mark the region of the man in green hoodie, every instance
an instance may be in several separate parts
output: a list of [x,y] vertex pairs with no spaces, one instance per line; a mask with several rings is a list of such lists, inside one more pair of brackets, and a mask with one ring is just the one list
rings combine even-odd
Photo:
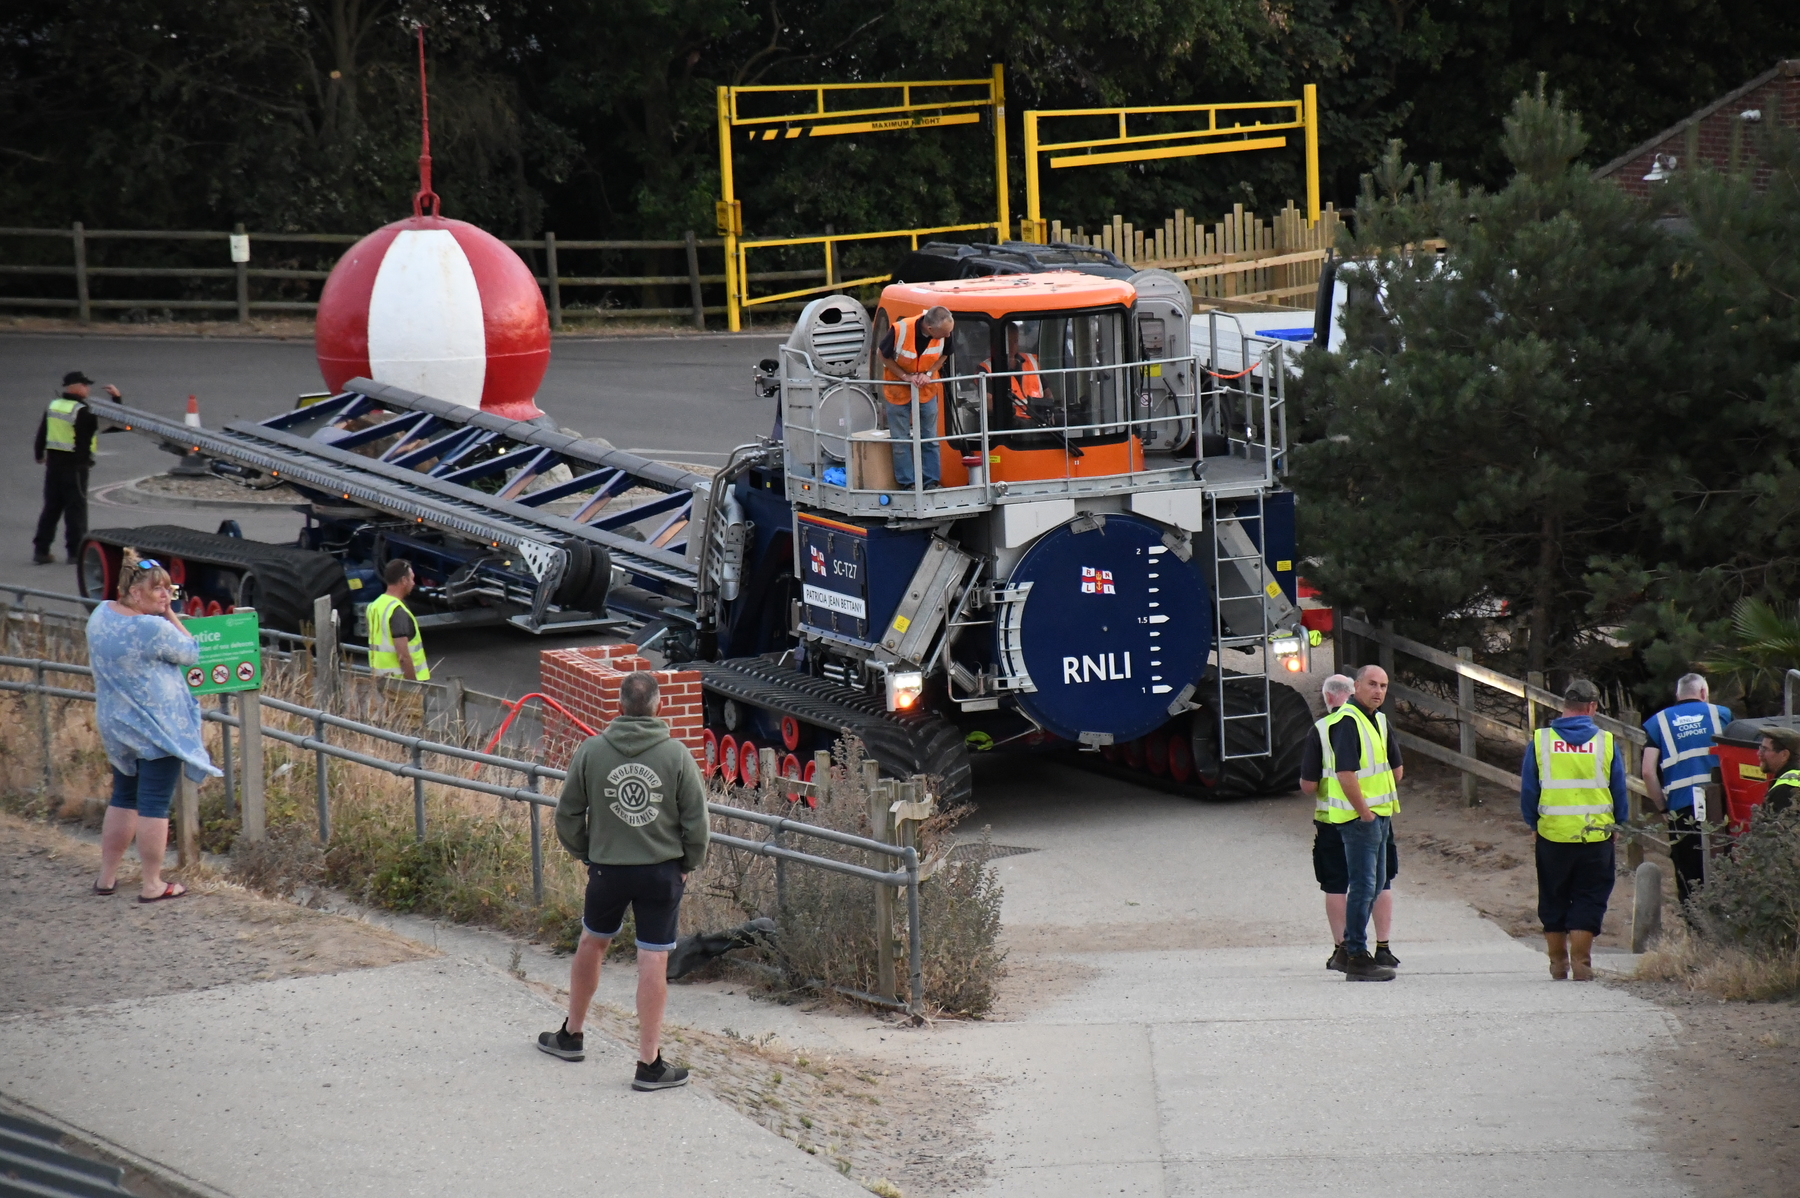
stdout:
[[571,969],[569,1014],[560,1030],[539,1035],[540,1050],[572,1062],[584,1059],[583,1025],[610,943],[620,932],[628,905],[635,915],[638,970],[637,1005],[641,1044],[633,1088],[647,1091],[686,1085],[689,1071],[661,1060],[659,1040],[667,994],[667,957],[676,946],[679,905],[687,876],[702,865],[710,836],[704,785],[692,755],[656,715],[661,700],[654,675],[639,671],[626,676],[620,687],[620,714],[602,734],[585,740],[572,758],[556,812],[557,835],[564,847],[587,865],[589,874],[580,939]]

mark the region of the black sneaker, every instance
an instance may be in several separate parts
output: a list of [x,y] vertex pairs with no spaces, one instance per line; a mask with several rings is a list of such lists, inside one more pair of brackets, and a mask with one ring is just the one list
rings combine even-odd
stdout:
[[639,1091],[650,1091],[678,1087],[687,1084],[689,1075],[687,1069],[666,1063],[659,1053],[655,1061],[649,1064],[638,1062],[632,1088]]
[[568,1061],[577,1062],[585,1059],[583,1033],[571,1033],[567,1031],[565,1019],[563,1026],[556,1031],[541,1033],[537,1040],[537,1045],[541,1051]]
[[1366,951],[1349,956],[1345,968],[1346,981],[1385,981],[1394,980],[1397,975],[1394,969],[1378,963],[1372,954]]
[[1376,964],[1390,968],[1396,968],[1400,966],[1401,962],[1386,945],[1378,945],[1373,954],[1374,960]]
[[33,564],[42,565],[55,564],[55,558],[47,553],[34,553],[33,558]]
[[1343,944],[1340,943],[1336,945],[1334,953],[1329,957],[1325,967],[1329,970],[1344,972],[1348,958],[1348,954]]

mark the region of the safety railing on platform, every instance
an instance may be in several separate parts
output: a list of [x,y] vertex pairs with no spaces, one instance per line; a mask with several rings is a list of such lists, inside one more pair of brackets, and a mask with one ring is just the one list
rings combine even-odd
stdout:
[[[1284,470],[1287,452],[1286,345],[1244,335],[1222,338],[1214,321],[1213,346],[1203,355],[1013,371],[981,371],[935,379],[929,384],[852,379],[839,386],[861,390],[872,413],[882,413],[890,434],[872,441],[821,423],[821,402],[784,404],[789,490],[806,501],[856,514],[886,515],[983,507],[1004,496],[1097,492],[1189,484],[1224,470],[1233,485],[1271,486]],[[1062,449],[1061,467],[1024,478],[994,478],[1001,449]],[[921,429],[921,390],[936,386],[945,433]],[[783,376],[803,379],[812,368],[804,350],[785,346],[781,348]],[[877,455],[896,452],[910,459],[910,483],[894,483]],[[938,450],[940,486],[927,488],[923,459],[931,446]],[[1182,381],[1157,399],[1150,385],[1171,376]],[[887,388],[906,388],[909,400],[904,405],[886,401]],[[1161,404],[1168,414],[1139,414],[1145,404]],[[1089,454],[1107,457],[1108,466],[1082,464]],[[1227,365],[1249,364],[1226,372],[1213,367],[1224,356]],[[1031,412],[1020,424],[1012,413],[1021,405]],[[1221,341],[1236,341],[1222,354]],[[1000,409],[1010,418],[995,423]],[[905,413],[904,430],[894,416]]]
[[[262,739],[273,739],[316,756],[318,840],[328,845],[331,835],[328,758],[414,781],[415,836],[422,842],[426,835],[425,784],[482,794],[528,805],[533,898],[540,905],[545,897],[541,810],[556,807],[558,799],[542,792],[541,783],[565,781],[567,771],[405,734],[253,692],[243,692],[238,716],[223,710],[202,709],[202,719],[238,731],[243,755],[241,836],[252,843],[264,839]],[[878,910],[896,887],[906,890],[909,979],[905,1009],[916,1017],[923,1011],[922,930],[919,888],[924,876],[916,847],[911,843],[891,844],[796,820],[708,801],[707,813],[720,819],[757,825],[770,830],[762,841],[714,831],[711,838],[717,844],[788,863],[864,879],[876,885]],[[32,671],[31,682],[0,678],[0,691],[36,696],[44,794],[54,793],[49,700],[95,702],[94,691],[49,684],[49,674],[93,678],[91,666],[44,659],[0,656],[0,668]],[[198,860],[198,787],[183,778],[175,811],[178,853],[183,866]],[[789,835],[818,840],[897,861],[898,869],[881,870],[785,847],[780,840]],[[425,757],[436,756],[524,776],[524,785],[507,785],[426,768]],[[357,751],[327,739],[331,728],[392,745],[408,754],[404,762]],[[768,786],[787,792],[821,795],[830,789],[830,765],[811,782],[778,777],[768,750]],[[312,723],[311,735],[263,724],[263,709]],[[877,956],[891,963],[892,942],[882,936]],[[892,1006],[892,988],[888,996],[855,994],[860,998]],[[224,755],[230,764],[230,744],[226,741]]]

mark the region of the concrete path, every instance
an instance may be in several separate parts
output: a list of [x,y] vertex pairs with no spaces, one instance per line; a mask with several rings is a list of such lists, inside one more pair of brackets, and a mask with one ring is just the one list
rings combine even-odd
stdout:
[[629,1090],[634,1052],[602,1034],[589,1037],[587,1062],[571,1065],[542,1055],[530,1043],[536,1030],[556,1025],[557,1013],[533,991],[487,965],[449,957],[332,975],[235,986],[0,1022],[0,1092],[173,1172],[202,1192],[240,1198],[299,1198],[306,1195],[582,1195],[789,1195],[828,1198],[867,1193],[862,1188],[696,1089],[640,1094]]
[[1297,799],[1209,806],[1036,766],[982,779],[983,808],[996,842],[1039,850],[1001,860],[1009,936],[1062,948],[1050,957],[1084,980],[1007,1022],[949,1027],[917,1043],[922,1057],[1000,1080],[986,1121],[993,1158],[983,1195],[1401,1195],[1582,1193],[1586,1198],[1685,1194],[1636,1117],[1648,1093],[1647,1056],[1673,1032],[1661,1009],[1607,985],[1552,984],[1538,955],[1462,905],[1407,896],[1403,862],[1393,943],[1405,966],[1392,984],[1349,983],[1323,967],[1330,945],[1310,868],[1308,807]]
[[[676,987],[670,1017],[689,1025],[775,1036],[794,1046],[834,1046],[880,1058],[937,1065],[965,1075],[986,1136],[987,1170],[972,1192],[991,1198],[1373,1195],[1414,1196],[1580,1193],[1585,1198],[1669,1198],[1687,1193],[1640,1118],[1674,1026],[1660,1008],[1617,987],[1550,982],[1539,955],[1463,905],[1408,893],[1403,859],[1393,946],[1405,964],[1395,983],[1354,984],[1323,968],[1330,946],[1310,865],[1310,808],[1299,799],[1204,805],[1052,766],[1013,761],[983,772],[976,787],[996,844],[1034,850],[998,859],[1018,986],[997,1018],[912,1031],[866,1017],[826,1017],[725,995],[724,985]],[[628,972],[608,971],[601,998],[628,1004]],[[563,967],[526,963],[554,981]]]

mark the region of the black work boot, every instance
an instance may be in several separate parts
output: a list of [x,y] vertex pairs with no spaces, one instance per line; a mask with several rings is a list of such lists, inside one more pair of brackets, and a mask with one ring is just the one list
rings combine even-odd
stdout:
[[1373,955],[1375,962],[1379,965],[1391,968],[1396,968],[1400,966],[1401,962],[1391,951],[1387,943],[1383,942],[1378,942]]
[[1364,951],[1349,956],[1344,972],[1348,981],[1387,981],[1396,979],[1396,971],[1392,968],[1379,964],[1371,953]]
[[655,1061],[651,1063],[637,1062],[632,1088],[639,1091],[651,1091],[682,1086],[688,1083],[688,1070],[665,1062],[659,1053]]
[[1325,967],[1329,970],[1344,972],[1348,958],[1347,950],[1342,942],[1337,942],[1333,954],[1329,957]]
[[566,1018],[562,1027],[555,1031],[541,1033],[537,1040],[537,1045],[541,1051],[568,1061],[581,1061],[585,1058],[583,1033],[570,1033],[567,1029]]

